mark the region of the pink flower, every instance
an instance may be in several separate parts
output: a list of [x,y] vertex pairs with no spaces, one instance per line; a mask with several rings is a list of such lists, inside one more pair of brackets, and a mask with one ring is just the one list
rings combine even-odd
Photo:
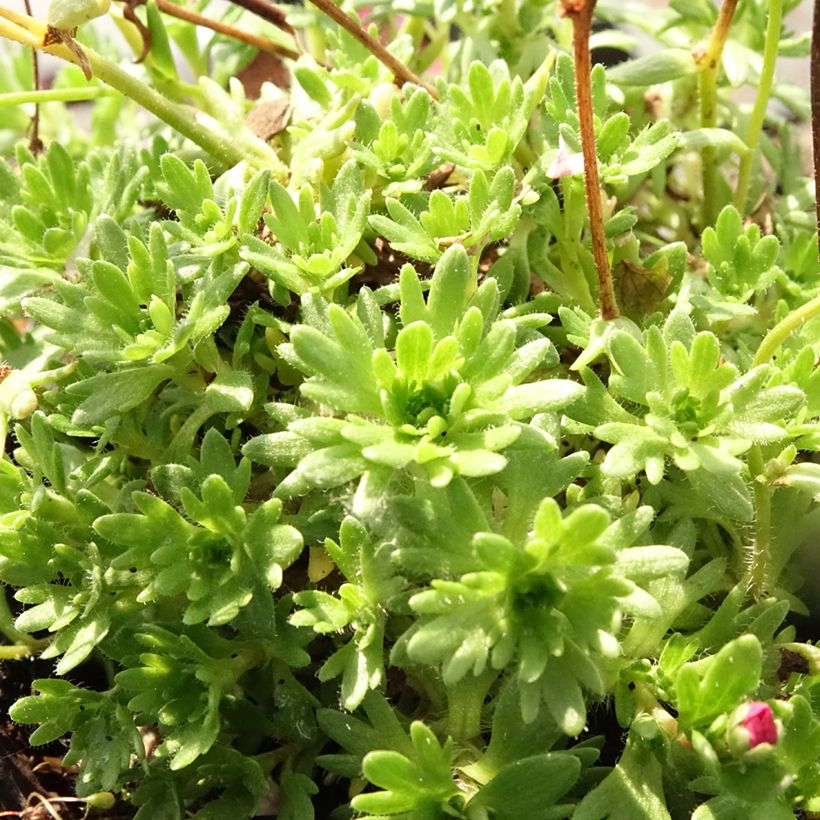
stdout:
[[753,701],[748,704],[746,714],[742,721],[741,725],[749,733],[749,749],[753,748],[763,743],[776,744],[778,734],[771,707],[767,702]]
[[559,147],[558,152],[547,171],[547,175],[552,178],[558,178],[582,174],[584,169],[584,163],[583,154],[579,152],[571,152],[562,138],[559,138]]

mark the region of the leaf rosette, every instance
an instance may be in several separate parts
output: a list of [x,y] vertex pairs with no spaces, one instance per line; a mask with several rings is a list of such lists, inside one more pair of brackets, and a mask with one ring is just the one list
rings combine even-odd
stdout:
[[627,517],[644,522],[634,527],[622,520],[611,525],[609,514],[600,506],[586,503],[563,517],[556,500],[545,498],[536,513],[532,535],[521,546],[496,533],[477,533],[472,541],[477,569],[454,580],[436,579],[429,588],[412,595],[409,604],[420,619],[402,636],[393,651],[393,662],[441,666],[444,684],[455,688],[465,676],[482,674],[486,669],[513,668],[519,684],[522,715],[527,723],[535,719],[543,703],[556,722],[567,735],[578,735],[586,723],[585,690],[598,697],[606,691],[606,665],[620,653],[618,634],[624,613],[657,618],[661,605],[639,584],[657,576],[682,573],[689,562],[684,552],[670,546],[630,547],[630,535],[647,527],[652,512],[645,508]]
[[662,481],[668,460],[687,473],[702,470],[717,476],[739,476],[744,462],[738,458],[754,444],[783,441],[798,434],[801,409],[807,401],[802,389],[783,382],[769,365],[758,366],[741,375],[736,366],[723,360],[718,337],[707,330],[696,334],[688,319],[682,326],[670,319],[663,330],[654,326],[641,334],[614,327],[607,336],[604,346],[613,369],[608,383],[611,393],[622,400],[629,409],[610,403],[610,419],[594,427],[594,436],[615,446],[609,449],[601,467],[606,475],[627,480],[643,470],[652,484]]
[[436,486],[446,486],[455,475],[479,477],[500,472],[508,463],[501,452],[519,437],[520,423],[541,412],[561,410],[582,395],[583,386],[567,379],[535,377],[558,363],[552,343],[528,325],[547,323],[548,315],[527,313],[519,322],[499,316],[499,289],[492,278],[473,291],[466,251],[457,244],[448,250],[437,266],[425,301],[420,277],[407,265],[401,273],[399,316],[401,327],[390,350],[384,314],[367,294],[360,298],[355,316],[338,306],[312,302],[308,314],[315,321],[292,328],[290,345],[280,349],[291,365],[309,377],[300,388],[304,396],[343,415],[296,418],[285,431],[258,436],[245,446],[243,453],[258,463],[296,468],[276,488],[280,498],[303,493],[313,487],[332,488],[374,471],[385,474],[414,465]]

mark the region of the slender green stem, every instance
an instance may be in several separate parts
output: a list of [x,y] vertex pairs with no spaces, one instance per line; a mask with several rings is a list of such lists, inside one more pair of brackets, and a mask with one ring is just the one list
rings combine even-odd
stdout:
[[92,50],[85,47],[85,52],[94,76],[103,82],[132,99],[203,149],[221,164],[229,168],[246,159],[246,154],[235,143],[197,122],[195,112],[171,101],[164,96]]
[[90,49],[85,49],[93,73],[98,79],[129,97],[199,146],[224,167],[231,167],[243,161],[257,168],[270,168],[279,179],[287,176],[287,169],[272,148],[257,140],[232,139],[216,132],[197,119],[198,115],[195,110],[173,102],[158,92]]
[[521,28],[518,17],[517,5],[515,0],[501,0],[497,7],[500,29],[503,30],[505,36],[512,38],[521,35]]
[[178,459],[183,457],[193,446],[197,431],[217,412],[205,401],[198,405],[176,433],[169,446],[167,451],[169,459]]
[[424,37],[426,20],[423,16],[407,15],[399,28],[399,34],[404,34],[408,35],[412,38],[415,50],[420,48]]
[[447,733],[457,742],[466,743],[481,733],[481,719],[485,700],[491,686],[499,674],[497,670],[488,669],[478,676],[467,675],[455,685],[447,687],[448,708],[447,713]]
[[[249,144],[222,136],[197,119],[197,112],[185,106],[175,103],[90,48],[84,47],[83,52],[94,75],[107,85],[132,99],[200,147],[220,165],[227,168],[244,161],[260,168],[271,167],[281,176],[284,167],[275,152],[263,143]],[[60,43],[45,45],[47,30],[41,22],[32,17],[0,8],[0,36],[40,49],[71,62],[80,63],[78,56]]]
[[15,644],[11,645],[0,645],[0,660],[6,660],[21,659],[36,654],[37,650],[29,644]]
[[4,587],[0,591],[0,632],[12,645],[0,645],[0,659],[8,659],[26,657],[37,653],[50,642],[46,639],[37,639],[17,629],[14,625],[14,619],[6,595],[6,591]]
[[283,745],[273,750],[254,755],[253,758],[266,773],[270,773],[278,766],[286,761],[296,753],[293,745]]
[[30,103],[38,104],[49,102],[78,102],[91,100],[116,94],[115,90],[97,86],[74,88],[41,89],[0,94],[0,107],[12,106]]
[[47,31],[47,26],[27,13],[23,14],[8,8],[0,7],[0,17],[4,22],[0,26],[0,35],[35,48],[40,48]]
[[[738,0],[723,0],[714,28],[705,49],[695,53],[696,60],[701,66],[700,81],[700,123],[702,128],[712,128],[717,126],[718,84],[723,50],[727,39]],[[704,220],[706,224],[713,224],[720,209],[717,158],[716,149],[712,146],[705,146],[701,152],[702,166]]]
[[[771,489],[765,477],[765,461],[762,449],[759,445],[754,445],[749,452],[748,463],[753,485],[755,505],[755,533],[749,566],[748,587],[750,596],[757,600],[765,592],[768,579],[768,566],[771,547]],[[787,315],[769,332],[760,345],[752,363],[754,367],[766,364],[772,359],[782,344],[808,320],[820,314],[820,295]]]
[[[36,103],[31,118],[29,137],[29,148],[34,156],[43,151],[44,145],[40,137],[40,104]],[[40,80],[39,57],[37,48],[31,48],[32,79],[35,92],[40,90]],[[31,0],[24,0],[24,7],[27,15],[32,16]]]
[[771,490],[765,475],[765,461],[761,447],[755,444],[749,451],[748,463],[753,485],[755,508],[754,539],[749,562],[748,590],[751,597],[757,601],[765,592],[768,581],[768,567],[771,548]]
[[[430,68],[438,58],[446,59],[447,47],[450,41],[449,27],[445,26],[440,26],[431,33],[430,40],[424,48],[418,49],[414,57],[414,65],[420,74]],[[446,71],[447,65],[442,67],[441,75],[446,76]]]
[[29,643],[30,637],[16,629],[14,625],[14,619],[10,609],[6,595],[6,587],[0,588],[0,629],[0,633],[8,640],[13,643]]
[[757,149],[773,84],[781,29],[783,6],[782,0],[769,0],[769,11],[764,51],[764,60],[754,106],[746,130],[744,141],[750,150],[741,156],[734,206],[743,213],[746,207],[753,164]]
[[790,313],[785,317],[773,328],[769,332],[760,344],[752,364],[756,366],[769,362],[782,344],[808,320],[820,314],[820,296],[816,297]]

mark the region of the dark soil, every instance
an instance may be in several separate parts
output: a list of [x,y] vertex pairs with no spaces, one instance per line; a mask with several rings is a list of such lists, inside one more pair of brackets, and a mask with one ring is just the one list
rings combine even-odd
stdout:
[[[29,728],[14,724],[7,715],[12,704],[21,697],[31,694],[31,684],[34,679],[53,676],[53,663],[41,660],[21,659],[0,661],[0,817],[19,818],[23,820],[78,820],[86,815],[85,804],[77,802],[64,802],[63,798],[74,798],[75,771],[62,767],[62,758],[68,748],[65,741],[57,741],[40,747],[30,747],[28,742]],[[134,815],[134,809],[120,803],[109,811],[94,811],[89,815],[97,820],[130,820]]]

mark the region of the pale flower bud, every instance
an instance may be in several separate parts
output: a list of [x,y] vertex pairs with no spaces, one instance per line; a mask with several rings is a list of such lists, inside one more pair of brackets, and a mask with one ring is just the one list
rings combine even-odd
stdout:
[[26,386],[16,393],[9,404],[9,412],[12,419],[22,419],[27,417],[32,414],[38,405],[37,396],[30,386]]
[[563,139],[564,138],[560,138],[558,152],[546,172],[549,177],[556,178],[579,175],[584,172],[584,160],[582,152],[571,152]]
[[21,419],[31,415],[37,407],[38,403],[37,397],[30,384],[31,374],[13,370],[0,384],[0,412],[4,412],[11,419]]

